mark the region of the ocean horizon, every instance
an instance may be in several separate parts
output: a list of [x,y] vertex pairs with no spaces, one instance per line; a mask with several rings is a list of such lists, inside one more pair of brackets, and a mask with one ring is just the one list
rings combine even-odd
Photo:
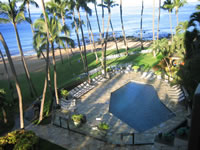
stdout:
[[[137,6],[138,7],[131,7],[127,6],[123,8],[123,18],[126,36],[139,37],[140,35],[140,23],[141,7]],[[21,42],[24,55],[30,55],[35,54],[33,47],[33,35],[31,29],[30,24],[26,22],[17,25],[18,30]],[[19,51],[18,48],[14,29],[13,25],[9,23],[10,24],[0,24],[0,32],[2,33],[9,48],[11,55],[19,55]],[[146,8],[144,4],[143,23],[143,40],[152,40],[152,17],[153,11],[151,7]],[[168,11],[161,9],[161,12],[159,28],[160,31],[159,38],[166,37],[170,34],[169,17]],[[190,16],[195,10],[197,4],[200,4],[197,2],[188,3],[183,7],[179,9],[179,22],[189,20]],[[113,26],[115,31],[116,37],[122,36],[122,31],[121,26],[119,5],[111,10],[112,12],[112,18],[111,16]],[[96,17],[94,10],[92,12],[92,16],[89,17],[91,23],[92,29],[94,36],[96,42],[99,38],[99,32]],[[173,31],[175,34],[176,22],[176,18],[174,10],[172,13],[172,21]],[[84,34],[85,39],[87,44],[89,43],[89,38],[88,33],[87,26],[83,26]],[[74,41],[77,46],[76,34],[75,36],[75,30],[70,27],[71,31],[71,37]],[[155,35],[157,32],[158,8],[157,7],[155,14]],[[31,13],[32,20],[33,22],[40,17],[40,13]],[[99,20],[102,28],[101,15],[101,8],[98,8]],[[105,30],[106,32],[107,20],[107,11],[105,8]],[[86,25],[86,20],[85,13],[81,11],[81,16]],[[0,42],[0,48],[5,55],[4,48]],[[67,25],[71,26],[71,20],[67,20],[66,23]],[[110,27],[109,32],[110,36],[112,33]],[[81,34],[80,35],[81,38]]]

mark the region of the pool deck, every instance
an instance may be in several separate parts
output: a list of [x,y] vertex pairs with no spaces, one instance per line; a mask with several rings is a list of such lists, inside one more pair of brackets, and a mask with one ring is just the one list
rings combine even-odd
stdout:
[[[101,122],[105,122],[110,125],[110,129],[107,134],[105,139],[111,144],[109,145],[105,144],[105,143],[86,136],[80,135],[75,134],[77,133],[73,133],[64,136],[70,136],[68,143],[63,143],[57,139],[55,142],[51,137],[50,139],[51,135],[49,135],[49,140],[57,144],[69,149],[74,149],[76,144],[78,150],[78,145],[83,144],[85,139],[90,139],[90,142],[88,141],[91,146],[95,146],[95,142],[99,148],[97,149],[105,149],[107,145],[111,150],[113,146],[112,144],[117,144],[125,145],[123,149],[131,149],[134,147],[125,144],[132,144],[132,136],[124,136],[122,142],[121,135],[125,135],[131,133],[135,133],[134,142],[136,144],[154,143],[154,139],[155,135],[161,132],[165,133],[169,131],[186,119],[187,113],[185,107],[179,104],[174,97],[170,96],[170,92],[173,91],[169,84],[161,80],[156,79],[151,81],[142,78],[140,73],[131,72],[127,74],[120,74],[113,77],[112,79],[105,81],[97,86],[89,92],[80,98],[77,102],[77,108],[76,113],[86,114],[87,120],[87,128],[80,130],[89,134],[92,134],[92,128],[96,126]],[[111,92],[112,92],[131,81],[139,82],[152,85],[155,88],[160,99],[176,116],[164,122],[157,126],[142,133],[139,133],[121,121],[110,113],[109,112],[109,108],[110,96]],[[47,128],[43,130],[33,126],[29,128],[27,128],[37,132],[35,133],[40,136],[41,134],[44,139],[46,137],[42,132],[46,132]],[[69,134],[67,130],[63,129],[56,129],[58,128],[54,126],[55,130],[59,130],[58,133],[53,133],[57,135],[62,134],[61,130],[63,131],[63,134]],[[152,149],[153,147],[152,145],[144,146],[133,146],[137,149]],[[49,125],[47,126],[53,128],[53,125]],[[76,140],[77,136],[79,136],[79,140]],[[38,133],[38,129],[42,131]],[[50,132],[54,131],[49,131]]]

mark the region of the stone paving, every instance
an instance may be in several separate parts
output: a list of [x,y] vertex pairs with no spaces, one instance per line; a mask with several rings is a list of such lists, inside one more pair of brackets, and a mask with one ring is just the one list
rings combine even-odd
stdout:
[[[125,145],[122,147],[118,147],[114,144],[121,144],[120,135],[128,133],[135,133],[135,137],[134,139],[137,144],[153,143],[155,135],[161,132],[168,132],[182,122],[186,118],[187,113],[184,107],[178,103],[175,98],[174,98],[169,95],[169,91],[171,88],[168,83],[156,79],[151,81],[141,78],[141,73],[133,73],[123,74],[117,75],[110,80],[108,80],[98,86],[80,98],[77,103],[77,108],[76,113],[86,114],[87,120],[88,129],[98,125],[101,121],[108,123],[111,128],[108,134],[108,141],[112,143],[113,144],[105,144],[104,142],[99,141],[87,136],[80,135],[76,133],[71,133],[67,130],[56,127],[52,125],[44,126],[40,126],[36,127],[32,125],[27,128],[36,132],[39,136],[49,140],[52,142],[62,146],[69,149],[134,149],[149,149],[156,149],[155,147],[150,145],[142,146],[133,146]],[[152,85],[155,88],[160,99],[176,116],[169,120],[153,128],[142,133],[139,133],[121,121],[110,113],[109,112],[109,106],[110,94],[117,89],[124,85],[130,81],[139,82]],[[124,144],[131,144],[132,136],[125,136],[123,140]],[[95,119],[100,117],[100,120]]]

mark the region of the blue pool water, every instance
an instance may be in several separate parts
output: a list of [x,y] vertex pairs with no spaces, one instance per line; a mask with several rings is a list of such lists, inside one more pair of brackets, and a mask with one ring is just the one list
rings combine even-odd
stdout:
[[152,128],[169,119],[175,116],[175,114],[170,111],[160,100],[154,87],[150,85],[137,83],[133,82],[129,82],[129,83],[125,85],[111,94],[111,96],[109,110],[111,113],[127,124],[131,127],[140,132],[142,132]]

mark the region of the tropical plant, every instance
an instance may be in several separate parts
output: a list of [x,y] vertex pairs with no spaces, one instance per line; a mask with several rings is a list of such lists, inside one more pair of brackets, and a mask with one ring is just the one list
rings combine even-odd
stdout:
[[36,95],[37,97],[37,92],[32,82],[30,75],[25,59],[22,48],[18,31],[17,26],[17,24],[23,22],[23,21],[27,21],[30,22],[30,19],[25,17],[24,14],[25,9],[24,5],[20,5],[20,7],[17,7],[17,0],[13,0],[11,1],[9,0],[9,3],[1,3],[0,8],[0,15],[1,13],[0,19],[0,23],[12,23],[14,27],[16,35],[16,38],[19,50],[21,57],[21,59],[25,73],[28,83],[31,94],[31,96]]
[[61,91],[61,95],[65,100],[69,94],[69,92],[67,90],[63,89]]
[[44,27],[45,29],[46,27],[46,34],[47,38],[46,51],[47,55],[46,53],[46,68],[45,81],[43,91],[41,102],[40,112],[39,121],[42,121],[43,119],[44,104],[47,90],[47,87],[51,88],[50,87],[50,78],[49,63],[49,45],[50,39],[49,30],[47,18],[45,10],[45,7],[44,0],[41,0],[42,4],[42,10],[45,22]]
[[128,56],[128,43],[126,38],[124,26],[123,21],[122,8],[122,0],[120,0],[120,17],[121,21],[122,29],[124,40],[124,44],[126,48],[126,53]]
[[1,40],[3,47],[4,45],[4,49],[5,49],[9,64],[10,64],[10,66],[14,79],[16,87],[19,100],[19,105],[20,121],[20,128],[23,129],[24,127],[23,111],[22,95],[19,83],[16,72],[14,66],[9,50],[7,45],[4,39],[2,34],[1,33],[0,31],[0,42]]
[[21,0],[19,1],[23,1],[23,5],[25,6],[26,4],[27,8],[30,21],[31,29],[34,36],[34,32],[32,22],[30,10],[30,5],[32,5],[36,7],[37,8],[39,8],[39,5],[37,4],[38,3],[33,0]]
[[105,130],[105,131],[110,129],[109,125],[107,123],[103,122],[101,122],[98,126],[99,129],[101,130]]
[[[72,19],[71,15],[73,14],[67,9],[68,1],[64,0],[51,0],[51,1],[46,3],[47,7],[47,10],[52,14],[58,17],[58,18],[62,20],[62,24],[66,38],[67,37],[70,35],[70,30],[66,23],[66,19],[69,20],[67,19]],[[67,40],[65,46],[66,47],[64,47],[67,52],[68,45]],[[62,58],[61,49],[60,51],[61,61],[63,62]],[[69,53],[67,54],[68,56],[68,61],[70,61],[69,57]],[[73,54],[72,50],[71,48],[71,53]]]
[[[98,6],[103,6],[103,7],[108,9],[109,15],[111,16],[111,8],[116,7],[114,6],[118,6],[118,4],[115,4],[117,3],[113,0],[104,0],[104,4],[103,5],[101,4]],[[119,53],[119,51],[116,38],[114,30],[111,19],[111,17],[110,18],[110,25],[112,30],[113,36],[115,42],[117,53]]]
[[179,23],[178,12],[179,8],[184,6],[187,2],[186,0],[174,0],[173,3],[173,8],[175,9],[175,13],[177,18],[177,26]]
[[173,2],[172,4],[171,0],[167,0],[165,1],[164,2],[164,3],[162,7],[161,8],[165,10],[168,10],[169,14],[169,22],[170,24],[171,36],[173,42],[173,37],[172,24],[171,14],[174,6],[173,7]]

